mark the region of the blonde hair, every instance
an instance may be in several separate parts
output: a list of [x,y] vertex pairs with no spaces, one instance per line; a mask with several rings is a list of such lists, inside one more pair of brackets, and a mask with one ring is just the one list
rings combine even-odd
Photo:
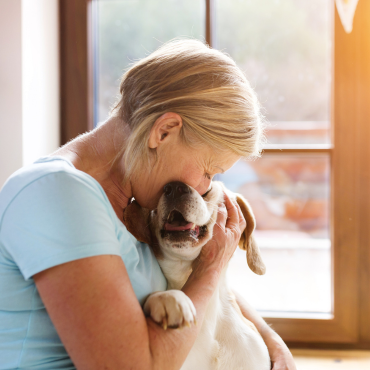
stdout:
[[210,48],[198,40],[183,39],[170,41],[145,58],[137,62],[123,75],[120,85],[120,96],[112,111],[113,115],[118,116],[129,125],[130,131],[124,156],[126,179],[133,174],[134,169],[141,168],[145,161],[150,165],[152,159],[151,150],[147,145],[151,129],[157,118],[168,112],[178,113],[184,123],[181,132],[184,142],[190,145],[207,145],[214,150],[231,152],[243,157],[259,156],[261,148],[261,141],[263,134],[263,122],[256,96],[245,76],[232,59],[224,53]]

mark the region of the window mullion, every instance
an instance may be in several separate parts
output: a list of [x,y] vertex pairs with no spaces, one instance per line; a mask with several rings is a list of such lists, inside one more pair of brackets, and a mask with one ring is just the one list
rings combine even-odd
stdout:
[[214,0],[205,0],[206,4],[205,28],[206,32],[205,33],[206,42],[209,46],[214,47],[213,40],[214,42],[214,36],[213,32],[214,28],[213,25],[215,20],[214,13]]

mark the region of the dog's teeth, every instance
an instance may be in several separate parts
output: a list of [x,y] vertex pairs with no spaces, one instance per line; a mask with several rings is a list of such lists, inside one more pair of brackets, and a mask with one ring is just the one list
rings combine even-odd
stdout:
[[193,225],[191,228],[191,230],[194,230],[196,226],[194,222]]

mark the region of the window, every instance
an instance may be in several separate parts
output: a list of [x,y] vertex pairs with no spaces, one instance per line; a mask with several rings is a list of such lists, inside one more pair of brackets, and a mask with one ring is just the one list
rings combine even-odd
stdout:
[[267,267],[272,272],[261,278],[248,275],[243,255],[234,257],[233,271],[244,270],[246,282],[236,274],[231,277],[262,312],[286,341],[293,343],[340,343],[365,349],[370,343],[370,260],[368,223],[370,219],[370,182],[368,165],[370,130],[367,120],[370,108],[368,103],[370,80],[370,26],[366,19],[370,6],[368,2],[359,0],[352,34],[345,34],[332,1],[324,0],[275,1],[271,0],[251,1],[198,0],[184,1],[136,1],[120,0],[70,1],[62,0],[60,4],[61,16],[62,94],[62,129],[64,140],[74,137],[103,119],[112,103],[122,70],[132,61],[145,55],[162,42],[177,36],[203,37],[216,48],[226,49],[244,70],[257,92],[271,124],[267,132],[268,142],[263,157],[255,162],[242,163],[224,181],[229,181],[261,204],[253,205],[259,226],[256,233]]
[[258,308],[266,315],[296,317],[308,317],[315,313],[329,317],[332,312],[331,289],[330,182],[330,150],[331,146],[330,127],[331,85],[332,1],[314,0],[287,1],[263,0],[259,1],[217,0],[214,4],[214,19],[211,38],[213,46],[229,53],[244,71],[257,93],[268,121],[267,140],[263,157],[255,162],[238,163],[232,170],[220,177],[230,189],[243,194],[249,201],[255,213],[257,222],[256,238],[267,266],[267,273],[264,277],[254,276],[243,266],[244,258],[238,250],[231,262],[230,277],[234,285]]
[[196,38],[204,38],[204,28],[205,8],[204,0],[134,0],[114,0],[105,1],[98,0],[95,5],[96,17],[96,33],[95,46],[97,50],[95,61],[96,84],[97,98],[95,102],[97,109],[95,120],[95,126],[106,119],[117,94],[120,78],[124,70],[128,68],[133,62],[142,58],[149,54],[157,48],[164,42],[180,36],[192,36]]

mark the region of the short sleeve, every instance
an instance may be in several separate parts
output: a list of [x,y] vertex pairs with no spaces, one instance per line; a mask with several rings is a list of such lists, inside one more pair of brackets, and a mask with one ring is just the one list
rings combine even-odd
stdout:
[[29,279],[33,275],[48,268],[74,260],[87,257],[106,254],[120,255],[120,246],[116,236],[116,223],[113,218],[115,215],[109,201],[100,185],[86,175],[81,177],[67,172],[56,172],[41,177],[24,187],[13,199],[4,213],[0,231],[3,244],[19,268],[25,279]]

